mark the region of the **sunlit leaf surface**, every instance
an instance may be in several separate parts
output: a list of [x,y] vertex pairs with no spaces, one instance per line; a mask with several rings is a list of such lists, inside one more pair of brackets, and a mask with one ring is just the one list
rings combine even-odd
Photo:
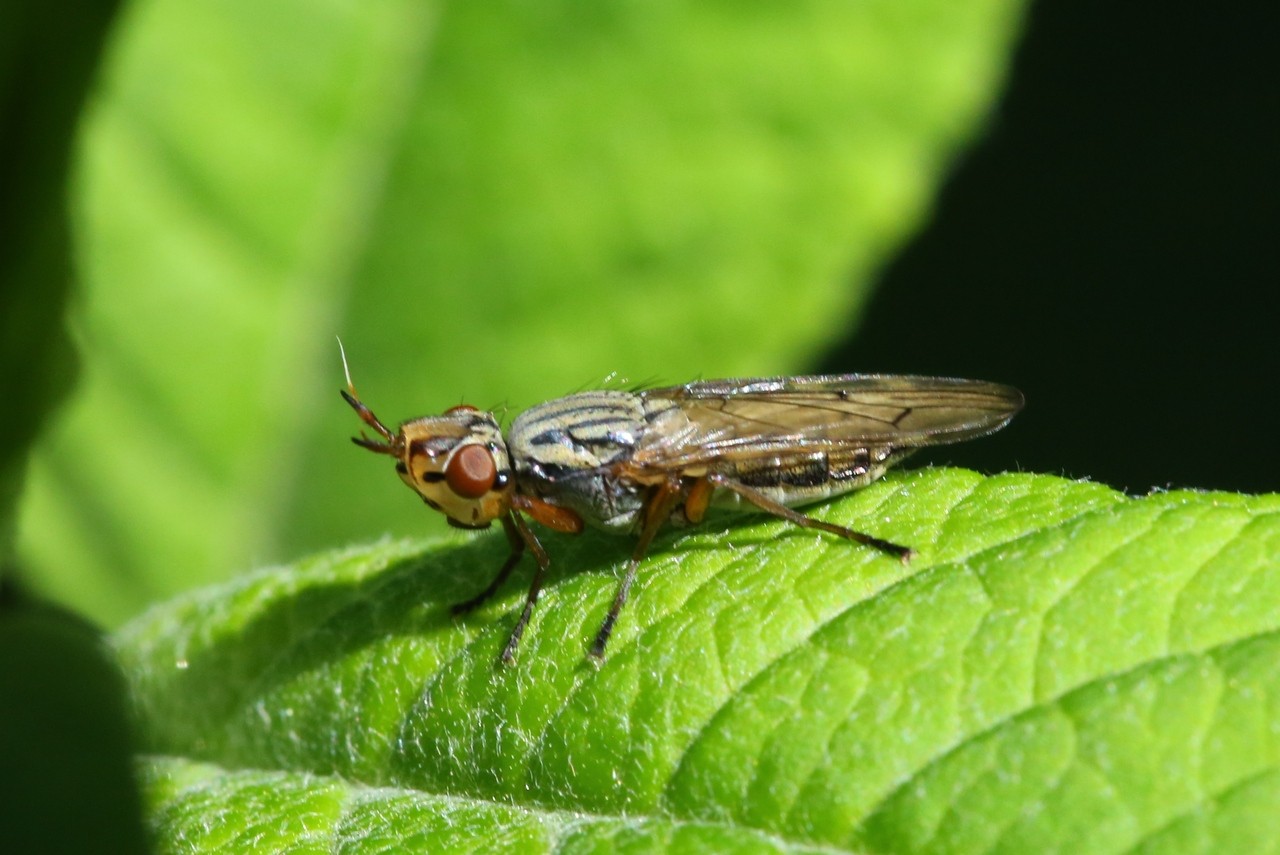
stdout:
[[495,664],[528,580],[527,568],[480,611],[455,621],[447,606],[482,587],[505,553],[499,533],[431,543],[391,541],[329,553],[174,600],[128,625],[116,636],[146,730],[153,828],[164,845],[236,852],[248,840],[354,851],[508,845],[575,851],[632,843],[640,849],[843,850],[863,852],[1260,851],[1274,846],[1280,769],[1280,498],[1170,492],[1132,500],[1098,485],[1030,475],[979,476],[959,469],[899,474],[815,513],[911,545],[920,553],[909,566],[863,547],[753,516],[662,537],[646,561],[603,668],[585,665],[584,651],[612,596],[628,542],[603,536],[546,537],[556,568],[513,667]]

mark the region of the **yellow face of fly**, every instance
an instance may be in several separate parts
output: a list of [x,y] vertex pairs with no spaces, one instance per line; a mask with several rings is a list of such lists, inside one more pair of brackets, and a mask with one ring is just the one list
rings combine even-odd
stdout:
[[403,482],[420,495],[428,506],[445,514],[451,524],[462,528],[484,528],[509,510],[513,481],[505,445],[493,415],[468,408],[455,408],[440,416],[419,418],[402,424],[395,438],[399,447],[389,452],[398,458],[396,469]]
[[514,484],[505,442],[493,415],[468,406],[456,407],[439,416],[419,418],[403,423],[394,434],[357,398],[353,390],[342,394],[365,423],[378,433],[381,438],[353,437],[353,442],[371,451],[393,457],[397,473],[407,486],[420,495],[428,506],[444,514],[452,526],[470,529],[484,528],[509,511]]

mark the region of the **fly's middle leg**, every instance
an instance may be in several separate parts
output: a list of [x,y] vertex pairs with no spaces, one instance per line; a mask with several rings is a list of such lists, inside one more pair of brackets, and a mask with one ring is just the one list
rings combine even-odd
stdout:
[[672,476],[654,488],[644,506],[641,532],[612,604],[599,630],[589,653],[590,661],[596,664],[602,663],[605,648],[621,611],[627,600],[639,565],[656,533],[667,519],[685,491],[679,476]]

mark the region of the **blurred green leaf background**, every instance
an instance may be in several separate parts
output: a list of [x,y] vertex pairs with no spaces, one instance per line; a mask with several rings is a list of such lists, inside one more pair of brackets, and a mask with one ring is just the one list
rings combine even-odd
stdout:
[[72,324],[84,361],[81,384],[36,451],[20,516],[19,553],[39,588],[110,626],[173,592],[324,547],[440,525],[396,485],[388,466],[346,443],[359,424],[335,394],[343,380],[334,336],[342,336],[361,396],[390,423],[466,401],[510,410],[601,382],[681,381],[695,377],[798,372],[853,328],[877,270],[921,221],[947,165],[980,128],[999,88],[1021,3],[640,3],[220,2],[194,5],[156,0],[129,5],[119,24],[83,128],[72,198],[77,267],[83,279]]

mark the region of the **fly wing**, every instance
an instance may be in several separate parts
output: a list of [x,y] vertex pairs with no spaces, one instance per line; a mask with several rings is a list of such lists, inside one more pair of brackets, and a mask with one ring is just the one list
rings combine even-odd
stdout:
[[810,453],[816,451],[879,447],[905,449],[955,442],[988,434],[1004,426],[1023,407],[1023,394],[1011,387],[988,382],[947,378],[883,375],[830,375],[706,381],[642,392],[652,424],[639,443],[632,462],[645,467],[679,468],[717,460]]

